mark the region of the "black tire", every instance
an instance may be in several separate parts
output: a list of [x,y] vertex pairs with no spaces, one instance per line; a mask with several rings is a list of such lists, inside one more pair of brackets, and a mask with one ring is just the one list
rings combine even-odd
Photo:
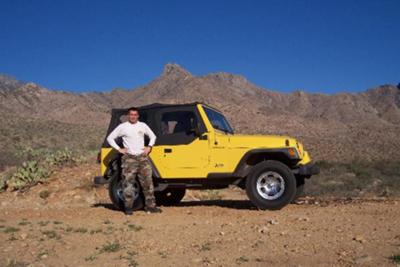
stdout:
[[156,192],[155,193],[155,197],[157,205],[170,206],[178,204],[183,198],[185,195],[186,189],[184,188],[174,188],[168,189],[168,188],[162,191]]
[[[295,177],[288,166],[278,161],[270,160],[259,163],[254,166],[246,180],[246,193],[253,204],[260,209],[265,210],[277,210],[282,208],[293,201],[296,193],[296,181]],[[269,195],[265,188],[265,182],[268,179],[264,178],[266,176],[271,177],[277,181],[280,181],[279,185],[284,185],[277,187],[279,191],[272,195]],[[257,182],[260,178],[259,185],[264,183],[264,187],[257,189]],[[265,174],[264,177],[260,175]],[[264,198],[262,194],[264,194]]]
[[[120,210],[124,210],[124,203],[122,193],[122,180],[120,175],[119,172],[115,172],[113,176],[110,178],[109,189],[109,195],[112,202],[115,207]],[[133,206],[133,210],[139,210],[143,208],[144,206],[144,199],[141,188],[138,182],[139,181],[136,181],[139,192],[138,196],[134,201]]]

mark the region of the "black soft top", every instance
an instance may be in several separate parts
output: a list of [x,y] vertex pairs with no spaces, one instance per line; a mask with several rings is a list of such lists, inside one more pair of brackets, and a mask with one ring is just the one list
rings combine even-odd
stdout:
[[[200,104],[204,106],[214,110],[221,113],[219,110],[201,102],[191,102],[193,103],[177,104],[169,104],[155,103],[143,106],[137,107],[139,111],[141,119],[139,120],[148,124],[152,129],[156,128],[155,126],[156,122],[154,120],[154,114],[158,109],[171,108],[192,107]],[[111,119],[103,142],[102,147],[110,147],[106,139],[106,138],[121,122],[120,118],[127,113],[129,108],[115,108],[111,110]],[[117,143],[120,144],[123,140],[117,140]],[[145,143],[149,140],[145,137]]]
[[[204,103],[200,102],[191,102],[193,103],[177,104],[173,104],[155,103],[143,106],[137,107],[140,110],[161,109],[159,108],[175,107],[194,106],[198,104],[200,104],[210,108],[219,112],[221,112],[219,110]],[[127,110],[130,108],[115,108],[111,110],[112,114],[116,113],[121,114],[128,111]]]

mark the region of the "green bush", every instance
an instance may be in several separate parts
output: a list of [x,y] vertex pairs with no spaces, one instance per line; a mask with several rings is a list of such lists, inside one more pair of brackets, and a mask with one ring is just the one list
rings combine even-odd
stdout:
[[42,154],[43,156],[44,150],[42,149],[33,149],[32,147],[28,146],[18,145],[14,154],[15,157],[20,159],[24,161],[35,160],[39,159]]
[[64,150],[59,150],[53,153],[48,153],[45,157],[45,159],[46,163],[52,166],[62,166],[74,164],[79,162],[83,160],[82,159],[75,156],[71,150],[67,148],[62,149]]
[[18,148],[18,152],[14,155],[24,160],[22,165],[11,172],[7,175],[0,176],[0,192],[8,188],[12,190],[22,190],[45,181],[50,175],[55,168],[59,168],[65,166],[73,165],[81,163],[85,161],[85,157],[75,155],[78,154],[67,148],[55,151],[51,151],[44,149],[32,149],[30,146]]
[[367,162],[368,161],[363,161],[359,159],[355,159],[347,166],[349,171],[355,174],[357,177],[370,178],[372,175],[373,168],[371,167],[371,163]]
[[23,162],[22,166],[16,169],[16,171],[7,182],[7,186],[13,190],[18,190],[26,188],[37,184],[46,180],[50,174],[50,171],[46,168],[42,166],[36,160],[27,161]]
[[0,176],[0,192],[3,192],[6,188],[7,186],[6,181],[6,177],[4,176]]
[[310,196],[329,197],[371,197],[375,196],[380,197],[396,197],[400,196],[400,161],[370,161],[359,159],[355,159],[350,162],[329,162],[321,161],[317,163],[321,168],[320,174],[306,181],[305,194]]

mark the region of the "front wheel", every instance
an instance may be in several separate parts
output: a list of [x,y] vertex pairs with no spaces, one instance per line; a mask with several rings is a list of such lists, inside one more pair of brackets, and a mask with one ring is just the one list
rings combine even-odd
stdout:
[[288,166],[278,161],[270,160],[255,165],[246,180],[246,193],[254,205],[263,210],[277,210],[282,208],[291,202],[295,198],[296,192],[296,181],[295,177]]
[[[125,205],[124,204],[124,200],[122,182],[122,178],[119,172],[114,172],[113,176],[111,178],[109,185],[109,195],[111,200],[113,204],[117,209],[124,210]],[[134,195],[133,210],[139,210],[143,208],[144,206],[144,201],[142,191],[138,181],[135,178],[133,197]]]

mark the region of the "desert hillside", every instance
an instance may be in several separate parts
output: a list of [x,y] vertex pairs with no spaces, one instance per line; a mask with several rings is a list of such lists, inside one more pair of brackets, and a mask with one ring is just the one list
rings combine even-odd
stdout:
[[225,73],[213,73],[202,76],[196,76],[176,64],[167,64],[159,77],[142,87],[131,89],[117,89],[107,92],[74,93],[57,90],[51,90],[31,82],[25,83],[4,75],[0,77],[0,107],[1,133],[0,148],[4,151],[0,163],[2,167],[16,160],[13,155],[15,148],[20,146],[47,147],[59,147],[64,146],[83,149],[96,149],[100,144],[106,129],[111,108],[146,105],[152,103],[181,103],[197,101],[205,102],[222,110],[238,133],[287,134],[295,137],[302,141],[315,159],[329,161],[351,161],[355,159],[369,160],[373,159],[386,160],[400,159],[400,90],[394,85],[385,85],[367,90],[361,93],[342,93],[333,95],[319,94],[311,94],[300,91],[292,93],[282,93],[258,87],[242,76]]

